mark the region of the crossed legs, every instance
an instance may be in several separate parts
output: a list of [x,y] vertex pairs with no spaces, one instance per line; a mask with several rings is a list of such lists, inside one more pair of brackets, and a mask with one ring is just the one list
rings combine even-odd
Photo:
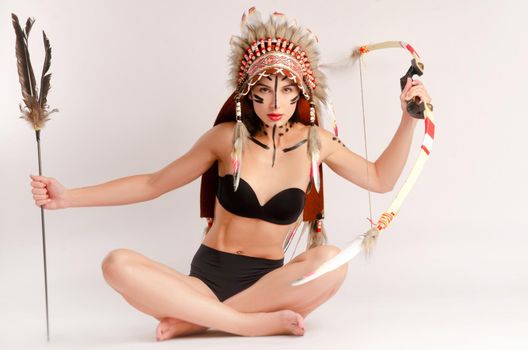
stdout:
[[231,333],[242,335],[303,334],[303,318],[337,292],[344,279],[347,269],[346,265],[302,286],[292,287],[289,282],[310,271],[336,254],[340,250],[332,246],[321,246],[306,251],[282,267],[267,274],[249,288],[235,295],[221,303],[210,289],[199,279],[182,274],[167,266],[151,260],[136,252],[125,249],[111,251],[103,261],[103,273],[106,281],[128,301],[135,308],[160,320],[157,332],[158,340],[205,331],[210,327]]

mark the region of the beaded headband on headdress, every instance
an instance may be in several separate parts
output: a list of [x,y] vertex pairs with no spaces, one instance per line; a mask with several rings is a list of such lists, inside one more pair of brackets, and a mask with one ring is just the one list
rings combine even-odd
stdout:
[[[306,85],[313,89],[317,88],[314,82],[313,72],[309,69],[310,65],[304,51],[299,53],[300,46],[296,46],[295,51],[290,51],[294,44],[292,43],[288,46],[288,41],[280,38],[268,38],[268,50],[264,46],[264,39],[259,39],[262,43],[263,51],[259,50],[257,45],[252,45],[252,48],[248,48],[248,52],[252,52],[256,50],[256,54],[249,55],[245,54],[241,62],[238,83],[240,87],[239,91],[243,95],[247,94],[252,86],[264,76],[271,74],[281,74],[287,77],[297,84],[306,99],[310,99],[309,90]],[[286,46],[289,49],[285,50]]]
[[317,104],[326,100],[326,83],[324,75],[318,69],[319,55],[317,49],[317,37],[309,30],[299,26],[294,22],[289,22],[283,13],[274,12],[266,22],[262,21],[260,14],[255,8],[251,8],[248,13],[243,15],[241,23],[241,35],[232,37],[230,42],[232,50],[231,61],[231,83],[240,96],[246,95],[252,87],[263,77],[275,74],[280,74],[287,77],[297,84],[306,100],[314,99],[317,109]]

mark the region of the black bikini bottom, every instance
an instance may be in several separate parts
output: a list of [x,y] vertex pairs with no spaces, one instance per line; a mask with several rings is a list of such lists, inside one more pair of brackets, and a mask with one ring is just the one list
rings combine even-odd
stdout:
[[266,274],[282,266],[285,258],[276,260],[247,256],[224,252],[215,249],[201,244],[191,263],[190,276],[196,277],[203,281],[215,294],[220,301],[222,301],[248,288],[255,283]]

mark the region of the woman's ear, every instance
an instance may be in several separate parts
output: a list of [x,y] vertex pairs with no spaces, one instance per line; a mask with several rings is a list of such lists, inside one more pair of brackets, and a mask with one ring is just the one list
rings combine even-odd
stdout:
[[253,100],[252,91],[249,91],[248,95],[247,93],[247,96],[249,100]]

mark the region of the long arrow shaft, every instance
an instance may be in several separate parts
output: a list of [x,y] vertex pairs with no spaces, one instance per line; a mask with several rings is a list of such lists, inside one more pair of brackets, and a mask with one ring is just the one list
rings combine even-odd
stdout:
[[[47,264],[46,251],[45,228],[45,222],[44,209],[43,205],[40,206],[41,216],[42,243],[43,247],[44,271],[45,293],[46,317],[46,321],[47,339],[48,343],[50,339],[49,324],[49,318],[48,297],[47,274]],[[42,176],[41,154],[40,143],[40,130],[36,130],[36,136],[38,152],[38,160],[39,176]]]

